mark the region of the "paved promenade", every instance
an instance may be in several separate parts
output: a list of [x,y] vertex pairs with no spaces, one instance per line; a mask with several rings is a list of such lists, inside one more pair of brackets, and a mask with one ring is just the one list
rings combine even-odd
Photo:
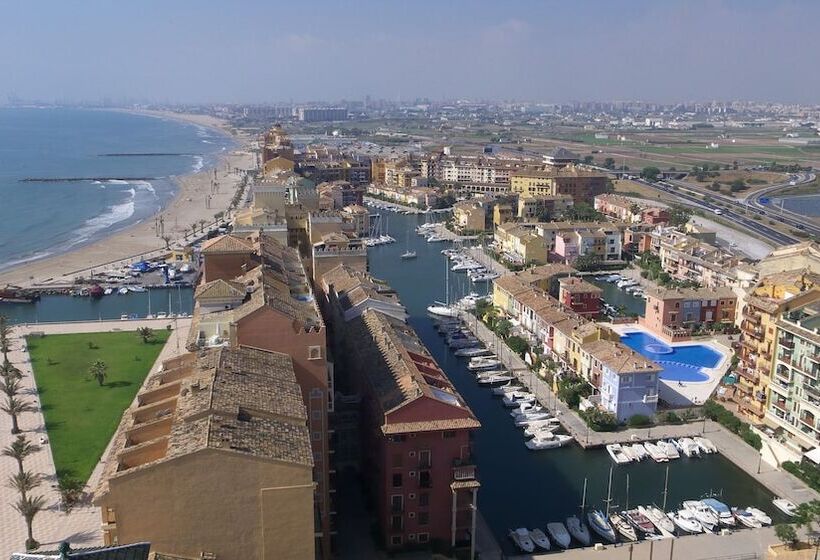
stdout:
[[595,432],[590,429],[578,414],[557,398],[546,382],[529,369],[526,363],[506,346],[504,342],[471,314],[461,313],[466,324],[487,347],[495,352],[507,369],[514,373],[521,383],[529,388],[536,396],[541,404],[555,413],[564,428],[584,448],[603,446],[610,443],[652,440],[700,435],[707,437],[716,445],[721,453],[777,496],[786,498],[796,503],[820,499],[820,495],[788,472],[775,468],[761,460],[761,454],[737,436],[713,421],[700,421],[688,424],[660,426],[642,429],[633,429],[614,432]]
[[[177,325],[152,368],[156,370],[161,362],[177,354],[184,345],[190,325],[190,319],[166,320],[108,321],[22,325],[14,328],[10,360],[23,373],[22,392],[25,400],[35,406],[36,411],[20,415],[19,424],[23,434],[40,449],[24,461],[25,469],[43,475],[43,484],[34,491],[32,495],[43,495],[46,500],[47,508],[35,517],[33,528],[34,536],[44,547],[54,549],[60,542],[67,540],[75,547],[102,545],[99,509],[91,505],[76,507],[68,514],[61,511],[55,466],[49,445],[40,403],[24,338],[31,332],[51,334],[133,331],[145,325],[158,330],[168,324]],[[0,457],[0,546],[0,558],[8,558],[12,552],[25,551],[26,525],[20,514],[10,506],[19,499],[17,492],[7,487],[5,481],[18,470],[16,463],[12,458]],[[5,448],[17,437],[10,435],[11,421],[7,414],[0,412],[0,448]],[[101,469],[99,464],[91,476],[87,488],[92,490],[96,485]],[[45,438],[45,444],[40,444],[40,437]]]

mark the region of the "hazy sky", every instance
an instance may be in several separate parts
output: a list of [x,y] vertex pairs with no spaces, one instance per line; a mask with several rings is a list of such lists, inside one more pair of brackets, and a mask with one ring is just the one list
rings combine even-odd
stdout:
[[820,1],[701,1],[643,0],[560,1],[538,0],[450,1],[444,0],[312,1],[308,0],[162,1],[39,0],[35,2],[0,0],[0,103],[11,93],[24,98],[98,100],[105,97],[200,102],[263,102],[374,97],[412,99],[416,97],[531,100],[548,101],[630,99],[668,101],[744,99],[820,103]]

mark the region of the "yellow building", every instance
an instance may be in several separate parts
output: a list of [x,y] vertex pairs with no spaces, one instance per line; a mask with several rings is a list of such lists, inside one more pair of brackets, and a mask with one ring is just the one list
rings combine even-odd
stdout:
[[126,412],[114,436],[94,502],[100,507],[105,545],[149,541],[156,552],[193,558],[296,560],[313,560],[315,555],[312,456],[307,416],[289,355],[255,349],[223,347],[184,355],[165,362],[160,370],[150,375],[134,404]]
[[765,415],[774,362],[773,357],[778,334],[776,322],[785,309],[820,299],[820,275],[799,270],[770,275],[762,279],[747,298],[742,314],[738,370],[739,378],[730,397],[738,406],[740,412],[752,422],[759,423]]
[[493,225],[496,226],[509,222],[513,219],[514,213],[512,205],[508,203],[499,203],[494,205],[493,210]]
[[507,223],[497,227],[494,237],[505,257],[515,264],[546,264],[548,260],[548,251],[543,238],[536,233],[533,224],[523,224]]
[[592,204],[595,196],[602,194],[610,190],[609,180],[606,175],[586,171],[574,166],[547,171],[531,170],[519,170],[511,174],[510,181],[511,191],[527,196],[544,196],[567,195],[571,196],[576,204],[581,202]]
[[486,227],[487,205],[485,201],[481,199],[472,199],[455,203],[453,210],[453,223],[462,231],[484,231]]

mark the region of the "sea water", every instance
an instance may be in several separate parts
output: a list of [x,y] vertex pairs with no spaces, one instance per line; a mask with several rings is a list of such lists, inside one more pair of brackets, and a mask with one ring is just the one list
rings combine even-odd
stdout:
[[[228,136],[215,129],[170,119],[115,111],[53,108],[2,108],[0,112],[0,270],[19,264],[63,252],[109,235],[130,225],[149,218],[172,199],[177,189],[175,177],[201,170],[214,164],[218,155],[234,145]],[[27,178],[97,178],[101,180],[41,182],[22,182]],[[110,154],[149,154],[175,154],[173,155],[127,156]]]

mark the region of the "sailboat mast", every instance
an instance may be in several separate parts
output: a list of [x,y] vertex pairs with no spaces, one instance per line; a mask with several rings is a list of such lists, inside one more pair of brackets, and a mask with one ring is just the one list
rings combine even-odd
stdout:
[[608,518],[609,516],[611,504],[611,495],[612,481],[613,467],[610,468],[607,496],[606,503],[606,514]]
[[629,484],[630,480],[629,478],[629,474],[627,474],[626,477],[626,492],[625,505],[625,509],[628,510],[629,508]]
[[582,516],[585,508],[585,504],[587,488],[587,478],[585,478],[584,481],[582,496],[582,503],[580,507],[581,513]]
[[662,509],[665,513],[666,509],[668,490],[669,467],[667,464],[666,468],[665,479],[663,494],[663,502]]

